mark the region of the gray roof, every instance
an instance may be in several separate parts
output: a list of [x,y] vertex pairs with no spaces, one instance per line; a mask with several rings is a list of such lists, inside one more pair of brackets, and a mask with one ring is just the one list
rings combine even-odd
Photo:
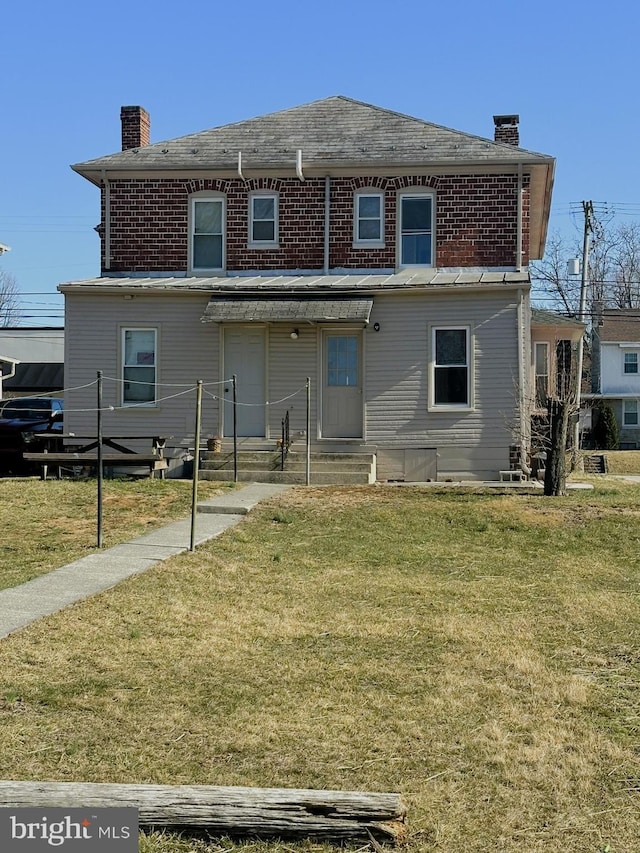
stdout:
[[584,329],[585,324],[579,320],[554,312],[538,308],[532,307],[531,312],[531,323],[536,325],[553,326],[565,326]]
[[135,149],[131,149],[77,164],[72,168],[92,180],[99,180],[100,170],[130,171],[143,170],[195,170],[202,169],[237,170],[240,151],[244,170],[294,168],[297,150],[302,150],[303,169],[359,164],[392,167],[402,167],[467,163],[500,164],[527,163],[545,165],[554,163],[551,157],[455,130],[342,96],[334,96],[292,108]]
[[242,294],[265,293],[281,296],[288,293],[305,293],[364,294],[382,291],[413,290],[442,290],[448,288],[493,288],[527,286],[530,281],[529,272],[488,272],[480,270],[441,270],[432,269],[407,270],[400,273],[382,274],[284,275],[280,274],[268,275],[213,277],[102,277],[63,283],[58,287],[63,293],[75,290],[172,292],[181,291]]
[[294,322],[298,321],[329,322],[344,321],[368,323],[373,304],[373,299],[355,298],[342,298],[322,299],[303,297],[294,298],[288,297],[238,297],[227,298],[212,297],[202,318],[203,321],[225,322],[232,321],[285,321]]

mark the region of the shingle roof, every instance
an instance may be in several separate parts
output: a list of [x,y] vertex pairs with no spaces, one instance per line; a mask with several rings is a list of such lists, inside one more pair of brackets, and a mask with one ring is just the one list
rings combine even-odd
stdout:
[[584,328],[585,324],[575,318],[571,318],[561,314],[538,308],[532,307],[531,312],[531,324],[550,326],[569,326],[577,328]]
[[640,310],[620,310],[606,310],[603,315],[603,320],[599,327],[598,333],[599,337],[602,342],[631,342],[640,341]]
[[292,108],[135,149],[131,149],[77,164],[72,168],[89,178],[97,170],[180,169],[237,169],[238,152],[242,152],[242,162],[247,171],[251,169],[293,167],[298,149],[302,149],[303,167],[310,168],[353,163],[392,166],[471,163],[514,163],[553,164],[551,157],[455,130],[342,96],[334,96]]

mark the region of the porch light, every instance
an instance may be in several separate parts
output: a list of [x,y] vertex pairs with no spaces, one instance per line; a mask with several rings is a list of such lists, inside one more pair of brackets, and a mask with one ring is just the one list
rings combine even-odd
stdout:
[[297,340],[299,336],[299,330],[296,328],[291,332],[290,337],[293,340]]

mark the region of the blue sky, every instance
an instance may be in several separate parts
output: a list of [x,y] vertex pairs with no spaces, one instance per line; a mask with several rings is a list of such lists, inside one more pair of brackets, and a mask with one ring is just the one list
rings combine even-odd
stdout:
[[14,275],[23,296],[24,325],[62,324],[62,297],[55,293],[59,282],[99,275],[99,240],[93,229],[99,220],[99,190],[69,169],[70,164],[120,150],[120,105],[140,104],[150,112],[152,143],[333,95],[340,94],[492,139],[494,114],[519,113],[521,146],[558,158],[550,229],[577,236],[581,218],[571,214],[571,205],[589,199],[618,207],[618,216],[640,215],[640,172],[636,147],[639,134],[637,36],[640,13],[633,0],[610,0],[609,4],[547,2],[521,4],[508,0],[493,0],[492,4],[407,2],[382,3],[345,0],[303,5],[290,0],[170,3],[165,1],[130,3],[114,0],[107,4],[7,0],[2,12],[2,133],[0,137],[0,241],[13,249],[0,258],[0,268]]

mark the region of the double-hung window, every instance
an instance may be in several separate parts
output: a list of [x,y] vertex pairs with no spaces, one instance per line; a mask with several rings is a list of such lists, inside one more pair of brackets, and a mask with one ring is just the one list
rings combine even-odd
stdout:
[[360,192],[355,195],[354,202],[354,246],[365,246],[384,246],[384,192]]
[[638,352],[624,352],[624,374],[638,374]]
[[433,194],[421,193],[401,194],[398,199],[399,209],[398,226],[399,230],[398,239],[399,267],[433,266],[433,221],[434,199]]
[[225,237],[225,203],[223,197],[201,197],[192,199],[191,220],[191,269],[195,271],[217,271],[224,269],[225,259],[224,245]]
[[535,345],[535,404],[538,408],[546,406],[549,393],[549,344],[546,342],[537,342]]
[[131,328],[122,330],[122,405],[153,405],[156,401],[157,363],[157,331],[153,328]]
[[638,399],[623,400],[623,426],[638,426],[639,422],[638,417]]
[[277,246],[278,242],[278,196],[274,194],[252,194],[250,198],[249,233],[249,245],[253,247],[272,246]]
[[452,408],[469,408],[471,404],[470,399],[470,327],[438,327],[432,329],[432,385],[431,402],[433,407]]

